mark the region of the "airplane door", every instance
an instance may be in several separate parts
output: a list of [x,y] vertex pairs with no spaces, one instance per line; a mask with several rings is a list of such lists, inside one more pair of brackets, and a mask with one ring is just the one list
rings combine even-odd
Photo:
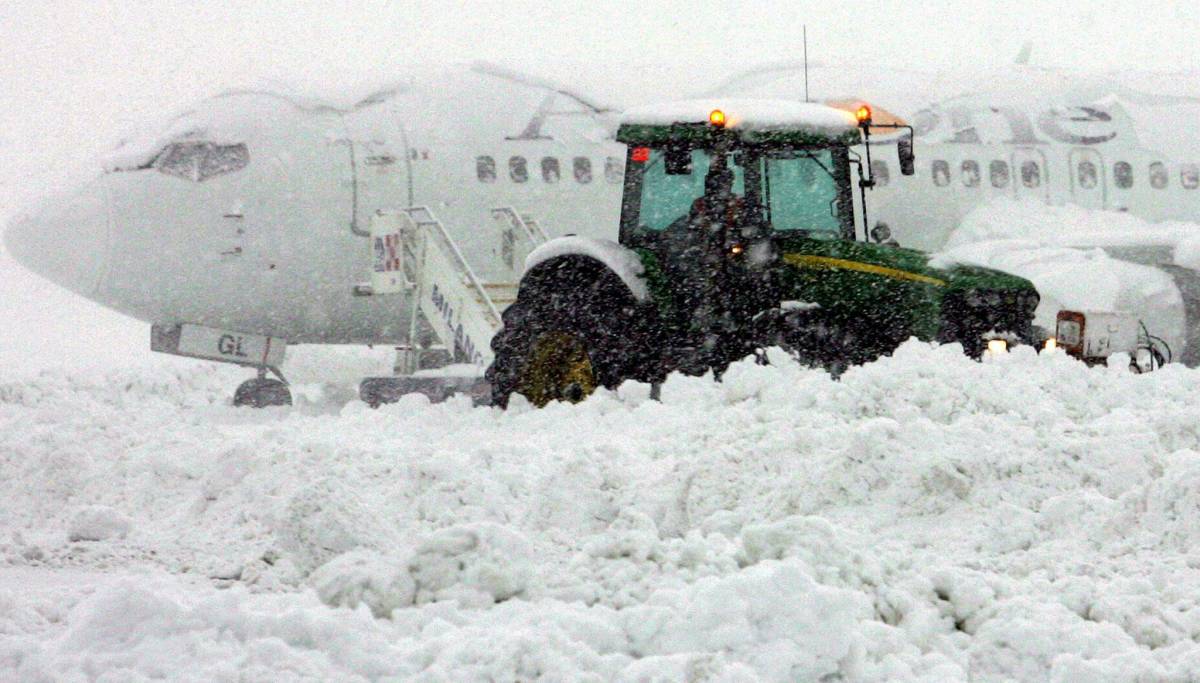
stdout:
[[1107,208],[1107,190],[1105,165],[1099,151],[1081,148],[1072,150],[1069,157],[1071,180],[1071,195],[1074,203],[1084,208],[1097,209]]
[[353,191],[354,213],[353,231],[359,235],[368,237],[371,217],[377,211],[408,207],[408,188],[409,168],[412,162],[404,139],[404,130],[387,105],[346,116],[346,123],[352,146]]
[[355,170],[356,232],[369,232],[370,218],[378,210],[395,209],[408,204],[403,200],[406,194],[404,170],[408,161],[404,156],[407,152],[401,147],[397,149],[386,141],[378,140],[354,140]]
[[1048,170],[1045,156],[1040,150],[1029,148],[1022,148],[1014,150],[1011,163],[1014,185],[1016,197],[1037,198],[1047,202],[1049,196],[1049,179],[1047,174]]

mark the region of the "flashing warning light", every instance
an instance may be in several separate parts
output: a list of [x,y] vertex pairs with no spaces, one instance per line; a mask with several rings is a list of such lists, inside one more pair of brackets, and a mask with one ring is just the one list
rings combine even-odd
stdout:
[[713,109],[709,115],[709,121],[713,126],[720,127],[724,127],[726,123],[726,115],[721,109]]
[[631,153],[631,161],[638,163],[644,163],[648,161],[650,156],[650,148],[646,147],[634,147]]
[[870,107],[866,105],[862,105],[857,108],[855,115],[857,120],[860,124],[869,123],[872,117],[872,113]]
[[730,253],[735,256],[742,254],[746,248],[741,244],[734,243],[730,248]]

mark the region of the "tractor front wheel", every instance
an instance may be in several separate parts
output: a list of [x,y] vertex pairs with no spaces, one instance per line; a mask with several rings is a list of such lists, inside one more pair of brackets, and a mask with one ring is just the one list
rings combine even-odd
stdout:
[[523,277],[516,301],[503,312],[503,327],[491,341],[495,359],[487,371],[494,405],[506,407],[513,393],[524,395],[531,404],[541,408],[554,401],[581,402],[600,387],[615,388],[626,379],[652,380],[656,359],[644,307],[639,305],[626,286],[615,274],[593,259],[571,257],[543,264]]

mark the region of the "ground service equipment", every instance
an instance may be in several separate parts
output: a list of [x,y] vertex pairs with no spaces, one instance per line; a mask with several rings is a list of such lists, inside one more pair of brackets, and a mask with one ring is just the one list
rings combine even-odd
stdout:
[[[781,101],[690,101],[627,112],[616,136],[627,148],[619,242],[567,236],[546,242],[530,254],[513,303],[502,312],[503,326],[490,342],[494,356],[487,373],[494,403],[504,406],[515,392],[539,407],[555,400],[580,401],[598,387],[614,387],[629,378],[657,385],[671,372],[720,374],[730,362],[778,345],[806,362],[840,374],[849,366],[888,354],[909,337],[961,345],[967,354],[979,358],[990,344],[1038,343],[1031,321],[1040,297],[1030,281],[989,269],[935,261],[927,254],[895,246],[883,224],[868,228],[865,192],[874,184],[870,175],[871,136],[880,134],[866,106],[853,113],[820,105]],[[911,129],[897,140],[903,173],[912,174]]]

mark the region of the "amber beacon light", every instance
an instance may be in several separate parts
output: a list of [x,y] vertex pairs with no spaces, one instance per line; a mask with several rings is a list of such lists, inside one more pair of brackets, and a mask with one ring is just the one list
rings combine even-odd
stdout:
[[726,115],[721,109],[713,109],[709,115],[709,121],[713,126],[720,127],[724,127],[726,123]]
[[866,105],[861,105],[856,111],[856,119],[861,124],[869,124],[872,117],[871,109]]

